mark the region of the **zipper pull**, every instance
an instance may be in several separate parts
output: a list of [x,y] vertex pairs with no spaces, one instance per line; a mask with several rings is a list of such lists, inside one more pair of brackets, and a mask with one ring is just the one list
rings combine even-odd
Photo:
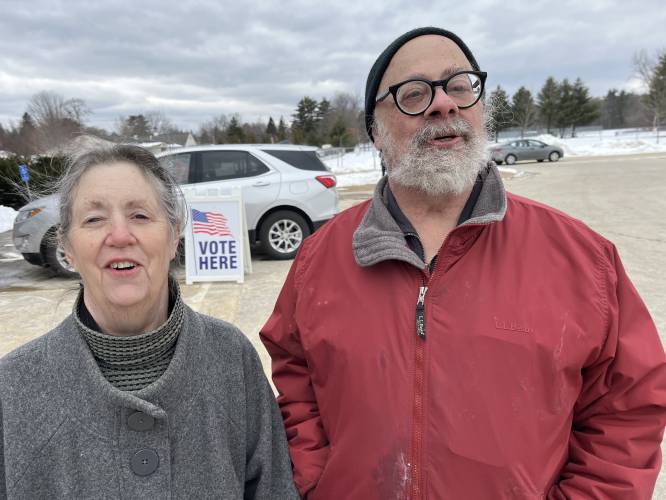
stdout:
[[425,319],[424,314],[425,310],[424,303],[425,297],[428,287],[426,286],[421,286],[419,290],[419,295],[416,306],[416,327],[417,335],[425,340]]

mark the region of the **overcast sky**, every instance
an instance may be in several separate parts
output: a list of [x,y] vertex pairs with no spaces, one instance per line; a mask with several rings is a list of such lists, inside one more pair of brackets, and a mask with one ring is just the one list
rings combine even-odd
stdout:
[[287,1],[167,0],[153,1],[131,0],[0,0],[0,123],[18,122],[31,95],[43,90],[55,91],[67,98],[83,98],[92,112],[86,123],[112,130],[118,116],[160,110],[179,126],[192,129],[219,114],[240,113],[244,121],[289,118],[299,100],[304,94],[320,100],[342,90],[363,97],[366,74],[379,53],[398,35],[417,26],[433,25],[455,31],[470,47],[483,70],[489,72],[489,89],[499,84],[511,93],[524,84],[535,94],[549,75],[560,79],[580,77],[598,97],[611,88],[634,90],[632,56],[642,48],[652,56],[666,47],[666,9],[664,0],[563,0],[559,1],[463,0],[369,2],[342,0],[328,3]]

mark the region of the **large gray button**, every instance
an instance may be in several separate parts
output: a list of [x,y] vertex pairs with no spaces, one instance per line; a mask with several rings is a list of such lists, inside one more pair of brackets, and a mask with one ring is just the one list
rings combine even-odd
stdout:
[[159,462],[159,456],[154,450],[148,449],[142,449],[133,456],[130,462],[131,469],[136,474],[140,476],[146,476],[151,474],[158,468]]
[[131,414],[128,418],[128,424],[129,428],[135,431],[146,431],[152,429],[154,424],[154,417],[138,411]]

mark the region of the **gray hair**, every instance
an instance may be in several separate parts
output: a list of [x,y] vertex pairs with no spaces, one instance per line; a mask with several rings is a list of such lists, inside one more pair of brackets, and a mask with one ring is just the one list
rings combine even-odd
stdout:
[[60,198],[59,209],[60,215],[59,237],[64,243],[71,227],[72,215],[72,208],[76,194],[76,190],[83,175],[91,168],[102,164],[120,162],[126,162],[136,166],[141,172],[153,185],[157,194],[158,201],[166,216],[172,236],[176,236],[183,227],[186,220],[186,211],[182,192],[176,181],[151,152],[138,146],[122,144],[107,144],[101,145],[99,143],[70,156],[68,168],[57,183],[56,190]]

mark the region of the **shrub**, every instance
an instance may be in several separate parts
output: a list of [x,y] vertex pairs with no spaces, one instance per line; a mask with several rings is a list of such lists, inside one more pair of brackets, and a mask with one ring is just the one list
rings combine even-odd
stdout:
[[[49,193],[54,183],[62,174],[66,167],[66,161],[64,157],[57,156],[51,157],[46,156],[34,157],[29,160],[16,156],[8,158],[0,158],[0,204],[17,209],[24,205],[30,200],[43,195]],[[29,188],[30,195],[20,176],[18,166],[26,163],[30,175]]]

